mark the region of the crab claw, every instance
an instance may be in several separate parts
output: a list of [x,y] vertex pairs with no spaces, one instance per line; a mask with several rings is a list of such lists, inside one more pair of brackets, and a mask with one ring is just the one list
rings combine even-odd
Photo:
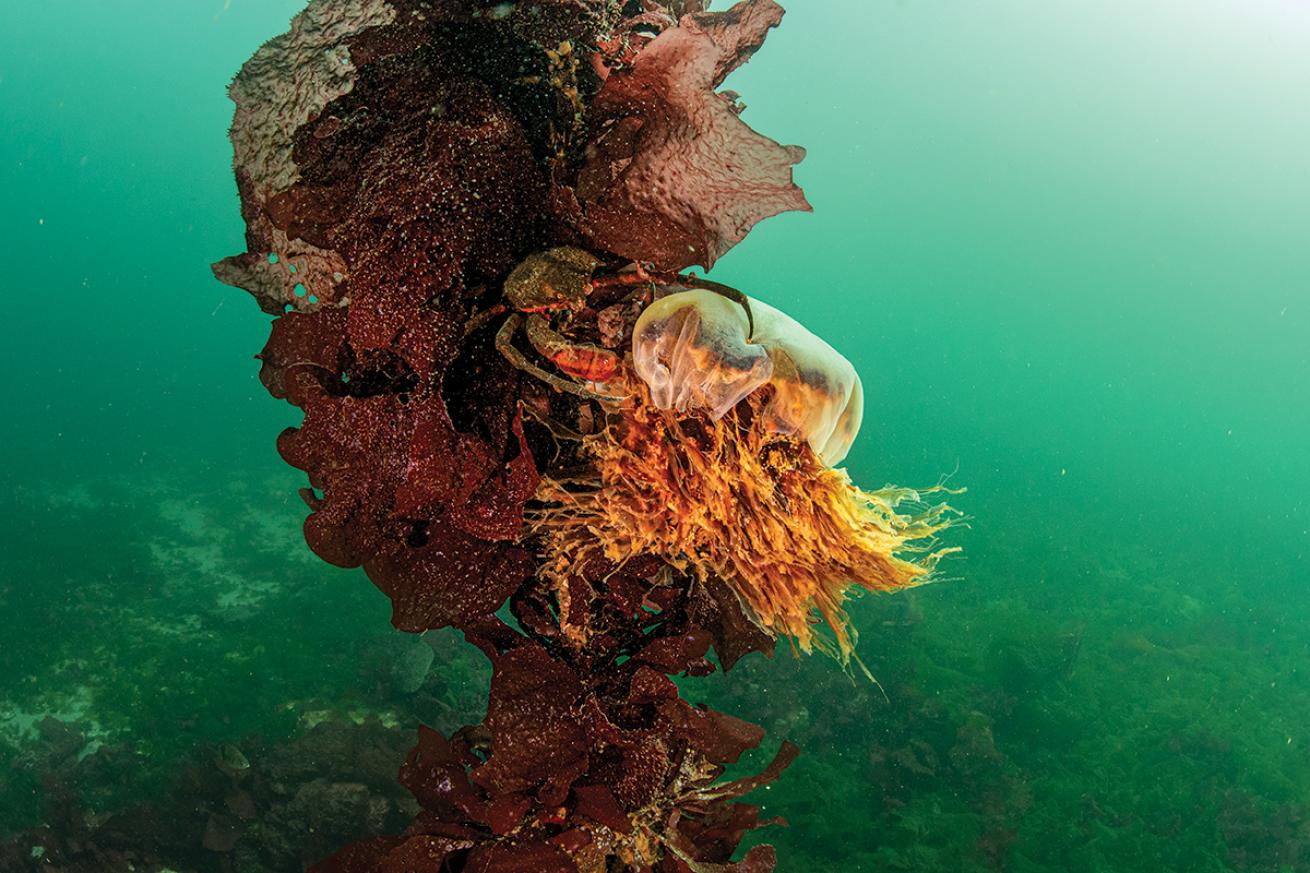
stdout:
[[619,370],[620,360],[615,353],[590,343],[579,343],[571,341],[550,327],[548,322],[539,316],[528,316],[524,333],[535,350],[566,374],[580,380],[596,383],[603,383],[612,380]]

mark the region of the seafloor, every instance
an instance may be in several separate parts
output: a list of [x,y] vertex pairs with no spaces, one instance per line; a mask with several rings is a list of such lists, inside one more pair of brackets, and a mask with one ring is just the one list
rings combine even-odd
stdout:
[[[1310,685],[1302,671],[1310,618],[1261,593],[1239,541],[1220,564],[1214,538],[1195,560],[1181,544],[1134,542],[1093,518],[1035,518],[986,518],[986,541],[955,567],[969,578],[855,604],[863,656],[883,688],[846,676],[823,657],[746,659],[725,682],[712,678],[690,687],[716,706],[763,721],[773,742],[791,738],[805,753],[758,801],[789,824],[757,835],[778,845],[781,870],[796,871],[1283,871],[1310,869],[1310,809],[1303,803],[1310,765],[1302,713],[1310,710]],[[453,635],[404,636],[387,630],[387,602],[359,574],[328,569],[303,548],[292,500],[296,478],[269,460],[265,473],[233,474],[225,482],[104,478],[71,487],[21,488],[3,496],[3,521],[16,531],[0,586],[7,638],[0,652],[0,870],[37,870],[53,848],[80,861],[64,870],[293,871],[353,838],[400,828],[413,812],[393,778],[420,721],[448,730],[479,718],[488,674],[480,654]]]

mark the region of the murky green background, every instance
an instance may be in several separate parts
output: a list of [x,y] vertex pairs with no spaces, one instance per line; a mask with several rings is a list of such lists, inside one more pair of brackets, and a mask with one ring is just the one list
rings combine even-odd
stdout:
[[[861,650],[887,692],[849,681],[821,658],[751,663],[701,686],[709,699],[800,743],[806,754],[762,799],[792,827],[772,832],[785,871],[1293,871],[1310,869],[1310,505],[1310,8],[1303,0],[1046,2],[792,0],[786,23],[729,86],[742,92],[755,128],[810,151],[797,173],[816,210],[764,223],[713,274],[789,311],[852,358],[864,377],[870,413],[848,465],[857,482],[930,484],[953,470],[972,524],[946,582],[904,597],[860,602]],[[223,89],[242,61],[299,7],[286,0],[53,0],[4,4],[0,29],[0,355],[5,387],[0,425],[0,838],[42,820],[36,723],[51,713],[102,745],[126,743],[141,760],[132,779],[78,786],[102,810],[158,783],[190,749],[254,734],[289,738],[316,720],[378,714],[403,729],[432,714],[395,687],[393,661],[411,644],[387,629],[388,605],[363,577],[319,564],[299,540],[299,475],[278,460],[272,442],[296,411],[267,397],[254,376],[268,321],[245,294],[212,281],[208,262],[244,248],[225,132],[232,111]],[[449,720],[477,717],[482,665],[452,641],[424,686]]]

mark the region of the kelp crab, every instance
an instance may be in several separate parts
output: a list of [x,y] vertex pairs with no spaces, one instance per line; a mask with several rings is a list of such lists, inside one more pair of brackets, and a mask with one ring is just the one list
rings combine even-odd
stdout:
[[[625,317],[637,315],[650,303],[659,283],[708,290],[739,303],[749,324],[754,324],[748,297],[737,289],[695,276],[658,272],[636,262],[620,273],[597,277],[595,271],[602,263],[595,255],[577,247],[559,247],[531,255],[513,270],[504,283],[505,301],[473,319],[467,329],[503,312],[510,312],[496,336],[497,348],[513,365],[562,391],[596,399],[617,399],[598,394],[541,369],[514,346],[513,337],[521,329],[537,353],[551,362],[568,377],[585,382],[603,383],[617,377],[623,361],[616,350],[632,328]],[[592,320],[605,349],[595,343],[570,339],[548,320],[553,315],[562,315],[569,322]],[[593,295],[608,289],[612,297],[600,313]]]
[[[892,554],[939,527],[941,515],[897,516],[895,494],[863,495],[822,459],[858,423],[851,379],[806,374],[780,335],[762,348],[771,370],[760,385],[723,410],[663,402],[639,367],[644,318],[678,294],[703,294],[738,311],[744,341],[753,339],[764,308],[682,270],[710,266],[763,217],[808,206],[790,171],[804,153],[751,131],[722,81],[758,49],[783,12],[773,0],[749,0],[715,13],[701,0],[313,0],[284,35],[261,47],[233,82],[235,167],[248,250],[214,265],[218,278],[249,290],[274,319],[259,375],[270,392],[304,410],[304,421],[278,438],[282,457],[307,473],[305,537],[315,553],[338,566],[361,567],[393,603],[393,624],[409,632],[453,625],[488,656],[493,668],[486,719],[446,737],[425,728],[399,777],[423,809],[407,831],[349,846],[316,868],[323,873],[459,870],[585,873],[620,870],[760,873],[774,868],[773,850],[763,845],[732,861],[743,833],[764,823],[741,795],[778,775],[796,752],[788,743],[760,776],[722,783],[723,769],[763,740],[761,730],[736,718],[686,703],[670,676],[727,669],[748,652],[771,651],[778,634],[809,644],[812,607],[832,626],[834,653],[850,651],[839,594],[881,555],[875,589],[916,581],[930,567]],[[773,542],[810,562],[776,577],[759,573],[759,555],[720,528],[754,501],[801,511],[807,522]],[[673,517],[658,537],[632,520],[650,495],[667,498],[665,513],[712,505],[708,526]],[[781,400],[837,397],[826,437],[807,419],[789,419]],[[740,376],[724,345],[693,331],[681,348]],[[820,567],[814,552],[844,525],[855,527],[841,561]],[[655,350],[641,366],[671,363]]]

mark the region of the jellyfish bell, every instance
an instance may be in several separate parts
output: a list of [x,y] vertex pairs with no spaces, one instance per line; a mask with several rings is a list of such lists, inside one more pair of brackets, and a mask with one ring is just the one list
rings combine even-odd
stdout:
[[774,363],[774,372],[770,382],[776,390],[765,411],[767,428],[773,432],[805,439],[826,464],[833,467],[846,457],[862,423],[863,409],[863,390],[861,381],[853,365],[826,342],[784,313],[762,302],[751,301],[756,327],[751,341],[765,347]]
[[633,365],[638,376],[647,384],[653,404],[659,409],[674,409],[681,413],[703,408],[716,422],[745,397],[770,380],[775,364],[764,346],[748,341],[750,322],[742,305],[710,290],[697,289],[668,294],[645,309],[633,329]]
[[716,422],[746,397],[767,384],[774,389],[762,415],[768,432],[805,440],[824,463],[833,467],[845,458],[859,430],[863,412],[862,382],[851,363],[831,346],[782,311],[756,300],[749,301],[750,316],[741,304],[713,291],[697,289],[670,293],[648,307],[637,322],[633,333],[633,364],[657,408],[682,412],[702,409]]

